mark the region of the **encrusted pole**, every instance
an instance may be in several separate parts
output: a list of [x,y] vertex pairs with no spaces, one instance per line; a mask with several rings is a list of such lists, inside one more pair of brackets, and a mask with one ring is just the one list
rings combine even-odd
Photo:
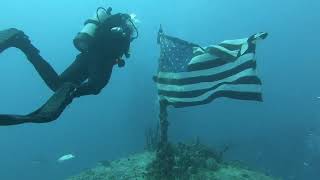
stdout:
[[[159,141],[156,152],[156,157],[154,161],[152,163],[150,167],[149,175],[154,179],[173,179],[174,156],[174,152],[172,147],[168,140],[168,129],[169,123],[168,118],[168,114],[167,110],[168,104],[166,100],[160,98],[159,103],[160,107],[159,120],[159,126],[160,134]],[[161,26],[160,24],[160,28],[158,32],[158,36],[157,40],[158,44],[161,44],[161,39],[163,35],[163,31]],[[156,83],[157,81],[157,76],[154,76],[153,79]]]
[[[169,122],[167,118],[168,118],[167,107],[168,107],[167,102],[166,100],[160,98],[159,102],[160,108],[159,121],[160,131],[159,148],[160,149],[168,143],[168,130]],[[162,26],[160,25],[159,32],[158,30],[157,42],[160,46],[162,37],[164,35],[163,32]],[[156,82],[156,77],[154,77],[154,81]]]
[[168,116],[167,109],[167,105],[165,101],[163,100],[161,100],[159,101],[160,105],[160,112],[159,116],[160,124],[160,145],[158,146],[162,146],[168,143],[168,130],[169,122],[167,118]]
[[154,176],[155,174],[156,179],[172,179],[173,177],[174,157],[174,152],[172,147],[168,140],[168,127],[169,125],[167,108],[168,106],[166,101],[165,100],[159,100],[160,106],[159,122],[160,126],[160,136],[159,143],[156,154],[156,160],[152,163],[154,163],[154,167],[153,165],[155,171]]

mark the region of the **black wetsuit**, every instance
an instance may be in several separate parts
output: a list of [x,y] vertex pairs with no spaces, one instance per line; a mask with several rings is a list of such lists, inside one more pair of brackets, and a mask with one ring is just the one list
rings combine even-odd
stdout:
[[[123,14],[115,14],[108,18],[108,21],[102,26],[98,28],[96,39],[87,52],[83,52],[78,55],[73,63],[60,75],[56,72],[48,62],[41,57],[37,48],[36,49],[24,35],[25,41],[18,40],[16,44],[12,43],[13,45],[1,49],[1,43],[0,46],[0,52],[9,47],[16,47],[23,51],[27,58],[29,60],[50,89],[56,93],[41,107],[37,110],[27,115],[0,115],[0,125],[14,125],[28,122],[39,123],[43,123],[52,121],[58,118],[67,105],[71,103],[74,97],[78,97],[86,95],[97,95],[107,84],[111,76],[113,66],[117,64],[117,60],[128,53],[131,40],[131,34],[130,29],[123,18]],[[127,35],[120,35],[111,31],[112,27],[120,27],[125,31]],[[13,31],[18,31],[15,29],[12,29],[0,32],[0,42],[1,40],[1,35],[5,36]]]

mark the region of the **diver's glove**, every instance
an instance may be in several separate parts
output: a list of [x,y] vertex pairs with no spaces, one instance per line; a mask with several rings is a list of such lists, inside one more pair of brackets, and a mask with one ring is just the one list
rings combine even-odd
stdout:
[[125,52],[125,56],[126,58],[130,58],[131,56],[130,52]]
[[68,98],[72,101],[73,98],[81,97],[78,95],[78,92],[79,86],[78,86],[74,84],[70,83],[71,88],[72,87],[68,95]]
[[79,88],[77,88],[79,87],[75,88],[70,92],[69,97],[71,99],[77,98],[80,97],[79,90],[78,92]]
[[116,60],[116,62],[119,68],[121,68],[125,66],[125,61],[123,59],[119,58]]

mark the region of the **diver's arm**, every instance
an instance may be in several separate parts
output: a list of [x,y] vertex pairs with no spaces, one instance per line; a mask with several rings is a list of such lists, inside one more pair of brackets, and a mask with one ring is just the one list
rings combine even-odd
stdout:
[[80,87],[76,89],[73,95],[75,97],[77,97],[89,95],[95,95],[99,94],[100,90],[95,87],[94,84],[89,81],[84,83],[80,86]]
[[72,95],[73,97],[77,97],[89,95],[98,95],[101,91],[106,85],[109,82],[107,81],[103,81],[102,79],[94,78],[90,77],[92,78],[87,79],[89,80],[85,82],[77,88],[76,89]]
[[131,54],[130,53],[130,41],[128,41],[125,46],[125,49],[124,54],[126,58],[130,58]]
[[105,86],[107,85],[108,81],[98,81],[94,80],[91,78],[89,78],[87,82],[83,83],[80,87],[77,88],[72,95],[72,96],[77,97],[89,95],[98,95]]

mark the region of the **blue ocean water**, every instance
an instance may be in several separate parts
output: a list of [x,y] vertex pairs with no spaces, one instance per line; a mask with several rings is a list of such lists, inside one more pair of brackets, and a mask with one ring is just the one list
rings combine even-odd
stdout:
[[[60,180],[94,166],[98,161],[116,159],[143,150],[145,129],[157,123],[158,111],[156,89],[151,77],[156,73],[159,51],[155,40],[160,22],[166,33],[203,45],[209,45],[228,39],[243,38],[262,31],[268,32],[270,36],[259,44],[257,51],[259,73],[263,82],[264,103],[239,101],[221,98],[208,105],[182,109],[170,109],[169,116],[170,122],[169,137],[174,142],[191,140],[198,136],[203,143],[218,147],[230,145],[226,158],[245,162],[252,168],[287,180],[320,180],[320,114],[319,109],[320,101],[319,67],[319,62],[320,2],[316,0],[303,1],[299,0],[266,1],[258,0],[224,0],[178,0],[102,1],[94,0],[83,2],[57,0],[53,1],[28,0],[24,2],[16,0],[2,0],[0,4],[0,29],[15,27],[23,30],[40,50],[42,54],[58,72],[62,72],[74,59],[78,52],[72,44],[72,39],[81,29],[85,20],[93,14],[98,6],[112,6],[115,12],[135,13],[141,21],[139,27],[140,37],[132,45],[132,55],[124,69],[115,68],[110,82],[100,95],[83,97],[74,101],[56,122],[45,124],[30,124],[8,127],[0,127],[0,180]],[[21,52],[15,49],[10,49],[0,54],[0,113],[24,114],[33,111],[48,99],[52,93],[45,85]],[[75,154],[76,158],[65,163],[56,163],[59,156],[69,153]]]

